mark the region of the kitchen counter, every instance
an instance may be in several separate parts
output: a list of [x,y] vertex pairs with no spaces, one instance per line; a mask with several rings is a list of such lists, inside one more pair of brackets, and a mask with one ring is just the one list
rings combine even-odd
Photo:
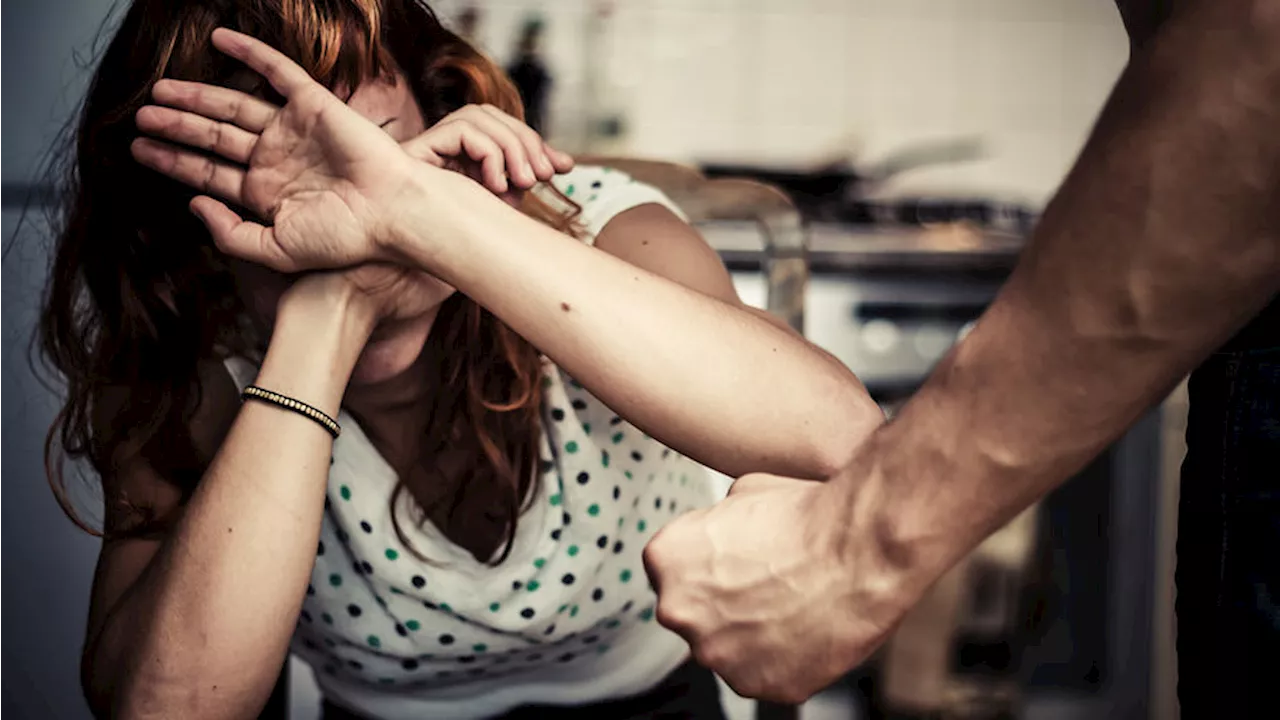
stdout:
[[[1018,235],[979,230],[966,225],[912,226],[859,226],[822,223],[808,225],[810,273],[819,274],[840,274],[882,271],[893,271],[1006,273],[1013,267],[1024,244],[1024,238]],[[760,271],[764,257],[764,235],[758,225],[744,221],[699,223],[698,228],[710,245],[717,250],[730,270],[738,272]]]

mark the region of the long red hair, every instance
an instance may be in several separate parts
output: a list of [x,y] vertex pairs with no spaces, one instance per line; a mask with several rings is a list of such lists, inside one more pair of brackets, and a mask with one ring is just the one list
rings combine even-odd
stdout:
[[[39,327],[43,355],[65,381],[66,399],[48,434],[45,454],[50,482],[64,511],[81,527],[93,532],[69,500],[64,471],[64,459],[87,459],[102,478],[114,473],[122,458],[139,455],[188,498],[205,471],[189,427],[203,395],[197,365],[210,359],[252,355],[261,342],[250,330],[228,264],[186,207],[192,191],[135,163],[128,146],[137,134],[133,119],[155,81],[164,76],[230,86],[272,98],[269,85],[211,47],[210,34],[219,25],[243,31],[280,49],[326,86],[354,88],[366,79],[399,70],[409,82],[429,126],[465,104],[486,102],[520,118],[523,113],[517,92],[499,68],[440,23],[429,8],[417,0],[136,0],[124,15],[93,76],[61,174],[61,203],[54,215],[57,243]],[[536,471],[542,398],[539,353],[534,347],[470,299],[457,293],[443,305],[427,343],[443,348],[436,409],[421,445],[425,453],[462,449],[465,459],[458,477],[437,479],[452,488],[417,520],[458,507],[468,492],[485,492],[488,511],[505,517],[508,541]],[[528,193],[523,210],[550,225],[568,230],[575,205],[558,211]],[[162,531],[167,521],[138,511],[128,533]],[[100,422],[108,395],[127,399],[111,403],[111,422]],[[390,499],[393,509],[406,486],[403,478]]]

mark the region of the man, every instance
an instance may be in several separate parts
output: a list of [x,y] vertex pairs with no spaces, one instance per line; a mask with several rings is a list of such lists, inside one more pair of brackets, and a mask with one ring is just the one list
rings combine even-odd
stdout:
[[1184,718],[1280,717],[1280,438],[1280,183],[1280,0],[1127,0],[1119,4],[1134,52],[1081,156],[1046,211],[1014,274],[977,326],[948,356],[896,418],[875,432],[844,471],[824,485],[757,474],[740,479],[725,502],[672,524],[652,541],[645,559],[660,596],[658,618],[690,640],[696,657],[746,695],[795,702],[806,698],[866,658],[937,578],[988,535],[1087,463],[1195,367],[1180,520],[1177,611],[1181,705]]

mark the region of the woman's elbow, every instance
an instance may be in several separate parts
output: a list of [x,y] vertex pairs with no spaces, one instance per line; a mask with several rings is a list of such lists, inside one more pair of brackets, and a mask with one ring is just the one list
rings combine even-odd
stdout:
[[858,449],[873,431],[885,422],[885,414],[860,384],[855,387],[847,386],[826,400],[829,409],[811,429],[812,457],[819,478],[826,480],[848,466]]

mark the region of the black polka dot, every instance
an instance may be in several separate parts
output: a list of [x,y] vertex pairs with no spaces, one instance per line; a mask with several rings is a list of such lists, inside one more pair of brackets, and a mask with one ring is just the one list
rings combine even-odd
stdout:
[[331,456],[330,460],[330,464],[331,466],[334,465],[335,461],[335,457],[333,456]]
[[566,526],[570,524],[572,519],[568,512],[562,513],[562,524]]
[[539,653],[532,653],[525,658],[529,662],[536,662],[542,659],[542,655]]
[[654,505],[655,509],[661,509],[662,503],[661,498],[659,497],[655,497]]
[[621,491],[619,486],[614,486],[612,495],[615,501],[620,499]]
[[310,613],[306,610],[302,610],[300,614],[300,618],[304,621],[309,623],[312,622],[312,617]]
[[592,599],[598,602],[602,600],[604,596],[604,591],[600,588],[596,588],[592,594]]
[[347,662],[348,666],[357,671],[363,669],[363,664],[358,661],[354,660],[348,660]]
[[336,675],[336,668],[331,665],[326,665],[324,668],[324,672],[329,675]]
[[420,666],[417,660],[410,658],[402,661],[401,666],[407,671],[411,671],[415,670]]
[[442,679],[446,679],[452,676],[452,671],[443,670],[441,671],[437,671],[436,676],[437,677]]
[[424,587],[426,583],[425,578],[419,575],[414,575],[411,580],[411,584],[416,588],[420,589]]
[[550,460],[542,459],[540,461],[540,469],[543,474],[551,472],[554,468],[554,464]]
[[629,601],[624,604],[621,610],[621,612],[625,613],[631,610],[634,605],[633,601]]
[[551,538],[556,541],[560,540],[561,534],[561,530],[557,528],[550,533]]
[[499,665],[507,663],[509,659],[507,656],[498,656],[493,660],[494,664]]
[[617,554],[621,553],[624,547],[623,542],[619,540],[614,543],[613,549],[613,553]]
[[584,485],[588,483],[590,479],[590,474],[584,471],[577,475],[576,479],[579,484]]
[[485,673],[485,669],[480,667],[476,667],[468,669],[467,673],[473,676],[477,676],[481,675]]
[[450,645],[454,643],[455,639],[451,634],[446,633],[439,636],[438,639],[439,643],[443,645]]
[[325,547],[322,541],[318,543],[317,555],[320,556],[324,555],[325,551]]
[[323,641],[326,647],[332,648],[336,648],[336,642],[330,638],[325,637]]
[[303,642],[304,647],[310,650],[319,650],[318,646],[310,639],[305,639]]
[[608,546],[608,536],[602,535],[598,537],[596,544],[598,548],[603,549]]
[[358,575],[363,574],[363,569],[359,561],[353,561],[352,567],[354,572]]
[[562,421],[565,417],[565,413],[563,409],[559,408],[553,408],[551,411],[551,417],[556,421]]
[[677,505],[675,500],[674,499],[669,502],[669,509],[671,512],[675,512],[676,508]]
[[599,637],[595,635],[588,635],[583,638],[583,644],[592,644],[596,643],[599,639]]
[[552,635],[557,627],[553,624],[547,627],[544,631],[544,635]]
[[349,541],[349,535],[343,529],[338,529],[336,534],[340,542],[345,543]]
[[638,506],[640,499],[641,498],[637,497],[633,499],[632,508],[638,507]]
[[353,617],[358,617],[362,615],[362,610],[359,606],[354,604],[350,604],[347,608],[349,614]]
[[360,564],[361,568],[365,574],[372,574],[373,570],[372,565],[366,561],[362,561]]
[[572,573],[567,573],[562,576],[561,580],[564,585],[572,585],[575,581],[575,577]]
[[396,622],[395,626],[395,630],[399,636],[406,637],[408,634],[408,632],[404,625]]
[[468,655],[466,656],[462,656],[457,659],[458,662],[464,664],[470,664],[475,662],[477,657]]
[[373,530],[371,525],[366,521],[361,521],[360,524],[361,529],[366,533],[372,533]]
[[315,595],[316,591],[314,587],[314,586],[309,584],[307,588],[307,595]]
[[327,511],[330,507],[330,501],[328,496],[326,494],[324,506]]
[[526,619],[530,619],[534,617],[535,611],[531,608],[527,607],[522,609],[520,615]]
[[587,406],[585,402],[581,399],[574,399],[571,404],[574,409],[580,411],[585,410]]
[[512,590],[516,591],[520,590],[523,586],[522,582],[518,580],[512,582]]
[[636,462],[642,462],[643,458],[642,454],[638,451],[631,451],[631,458]]
[[428,600],[424,600],[422,603],[425,608],[434,610],[437,609],[437,605],[432,602]]
[[572,661],[576,656],[572,653],[565,653],[557,658],[557,661],[562,663]]
[[602,187],[602,182],[598,180],[591,182],[591,187],[594,189],[598,189]]
[[664,448],[662,451],[661,456],[663,459],[667,458],[670,454],[671,450],[668,448]]

